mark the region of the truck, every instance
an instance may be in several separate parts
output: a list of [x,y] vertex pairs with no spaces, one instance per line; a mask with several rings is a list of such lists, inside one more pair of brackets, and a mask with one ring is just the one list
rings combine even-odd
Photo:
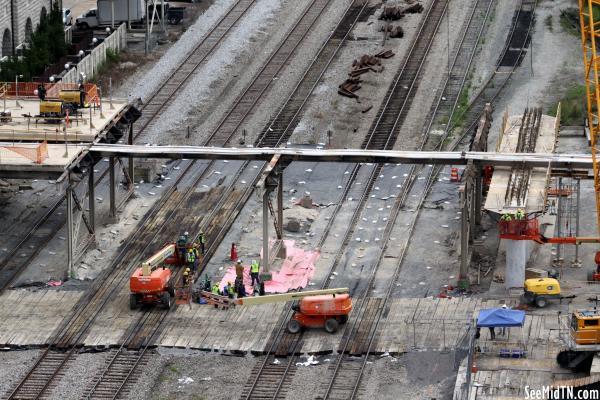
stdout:
[[116,26],[123,22],[135,22],[143,20],[146,14],[144,0],[97,0],[97,8],[90,9],[76,19],[75,23],[78,28],[85,29],[115,25]]
[[[109,26],[113,25],[116,26],[123,22],[138,23],[144,22],[146,18],[146,10],[144,0],[97,0],[97,8],[92,8],[76,19],[76,26],[81,29],[85,29]],[[175,25],[180,23],[184,17],[185,7],[171,7],[168,2],[165,2],[164,7],[165,18],[168,23]],[[160,17],[162,12],[158,6],[155,13],[154,5],[149,5],[148,12],[150,16],[155,15]]]

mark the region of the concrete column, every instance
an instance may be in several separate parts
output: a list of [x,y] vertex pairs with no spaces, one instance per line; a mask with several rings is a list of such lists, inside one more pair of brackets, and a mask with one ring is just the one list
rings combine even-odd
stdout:
[[469,285],[468,272],[469,237],[469,209],[467,199],[466,187],[463,185],[460,195],[460,202],[462,211],[461,214],[461,249],[460,247],[461,255],[460,268],[458,281],[459,287],[467,289]]
[[525,279],[525,268],[527,260],[527,245],[528,241],[524,240],[506,240],[506,259],[505,282],[506,288],[522,287]]
[[282,170],[278,177],[277,200],[277,220],[278,228],[276,233],[279,240],[282,240],[283,224],[283,172]]
[[67,212],[67,231],[68,229],[67,238],[67,258],[68,274],[68,278],[73,278],[73,244],[74,240],[73,223],[73,203],[72,188],[71,183],[69,177],[69,182],[66,190]]
[[263,273],[269,273],[269,252],[268,241],[269,237],[268,226],[269,220],[268,216],[269,212],[268,206],[269,196],[269,190],[265,188],[263,194],[263,254],[261,266]]
[[482,209],[482,194],[483,186],[482,171],[481,167],[478,167],[476,176],[475,180],[474,195],[474,205],[475,219],[474,223],[477,225],[481,225]]
[[[130,185],[131,185],[129,189],[132,189],[134,186],[134,159],[133,157],[129,157],[128,162],[128,171],[130,179]],[[133,123],[129,124],[128,143],[129,145],[133,145]]]
[[91,228],[95,233],[95,196],[94,173],[93,164],[90,168],[88,179],[89,179],[88,186],[88,193],[89,215],[89,220]]
[[115,187],[116,184],[115,179],[115,157],[111,156],[109,159],[109,189],[110,197],[109,195],[110,207],[110,214],[109,214],[111,218],[116,218],[116,201],[115,196],[116,198]]

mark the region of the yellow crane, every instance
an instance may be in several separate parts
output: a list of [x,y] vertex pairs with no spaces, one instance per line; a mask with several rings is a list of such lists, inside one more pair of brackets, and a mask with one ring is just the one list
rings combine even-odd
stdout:
[[600,109],[600,63],[597,40],[600,36],[600,15],[595,16],[593,11],[595,6],[600,7],[600,0],[579,0],[580,25],[585,73],[585,77],[588,121],[591,143],[591,150],[593,162],[595,196],[597,212],[597,224],[600,234],[600,167],[598,157],[598,150],[597,146],[600,138],[600,119],[599,115]]

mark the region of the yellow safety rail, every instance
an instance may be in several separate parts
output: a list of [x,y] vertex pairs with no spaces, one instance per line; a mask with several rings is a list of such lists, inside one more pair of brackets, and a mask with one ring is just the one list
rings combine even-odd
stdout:
[[[579,0],[580,23],[585,73],[587,99],[588,121],[590,133],[594,174],[594,179],[597,214],[598,228],[600,233],[600,167],[598,157],[598,145],[600,137],[600,84],[599,86],[600,62],[598,55],[597,38],[600,37],[600,0]],[[593,10],[594,6],[599,7],[598,12],[599,15],[594,15]]]

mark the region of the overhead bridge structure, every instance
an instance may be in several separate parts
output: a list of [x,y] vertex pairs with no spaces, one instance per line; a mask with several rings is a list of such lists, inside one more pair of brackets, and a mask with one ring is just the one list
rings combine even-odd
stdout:
[[276,156],[280,163],[296,161],[313,162],[376,163],[419,164],[460,165],[466,165],[471,162],[477,165],[540,167],[549,167],[556,170],[585,170],[594,168],[591,155],[575,154],[508,153],[482,152],[395,151],[383,150],[289,148],[226,148],[183,146],[153,146],[109,144],[96,144],[90,147],[89,152],[105,157],[172,159],[238,160],[270,161]]

